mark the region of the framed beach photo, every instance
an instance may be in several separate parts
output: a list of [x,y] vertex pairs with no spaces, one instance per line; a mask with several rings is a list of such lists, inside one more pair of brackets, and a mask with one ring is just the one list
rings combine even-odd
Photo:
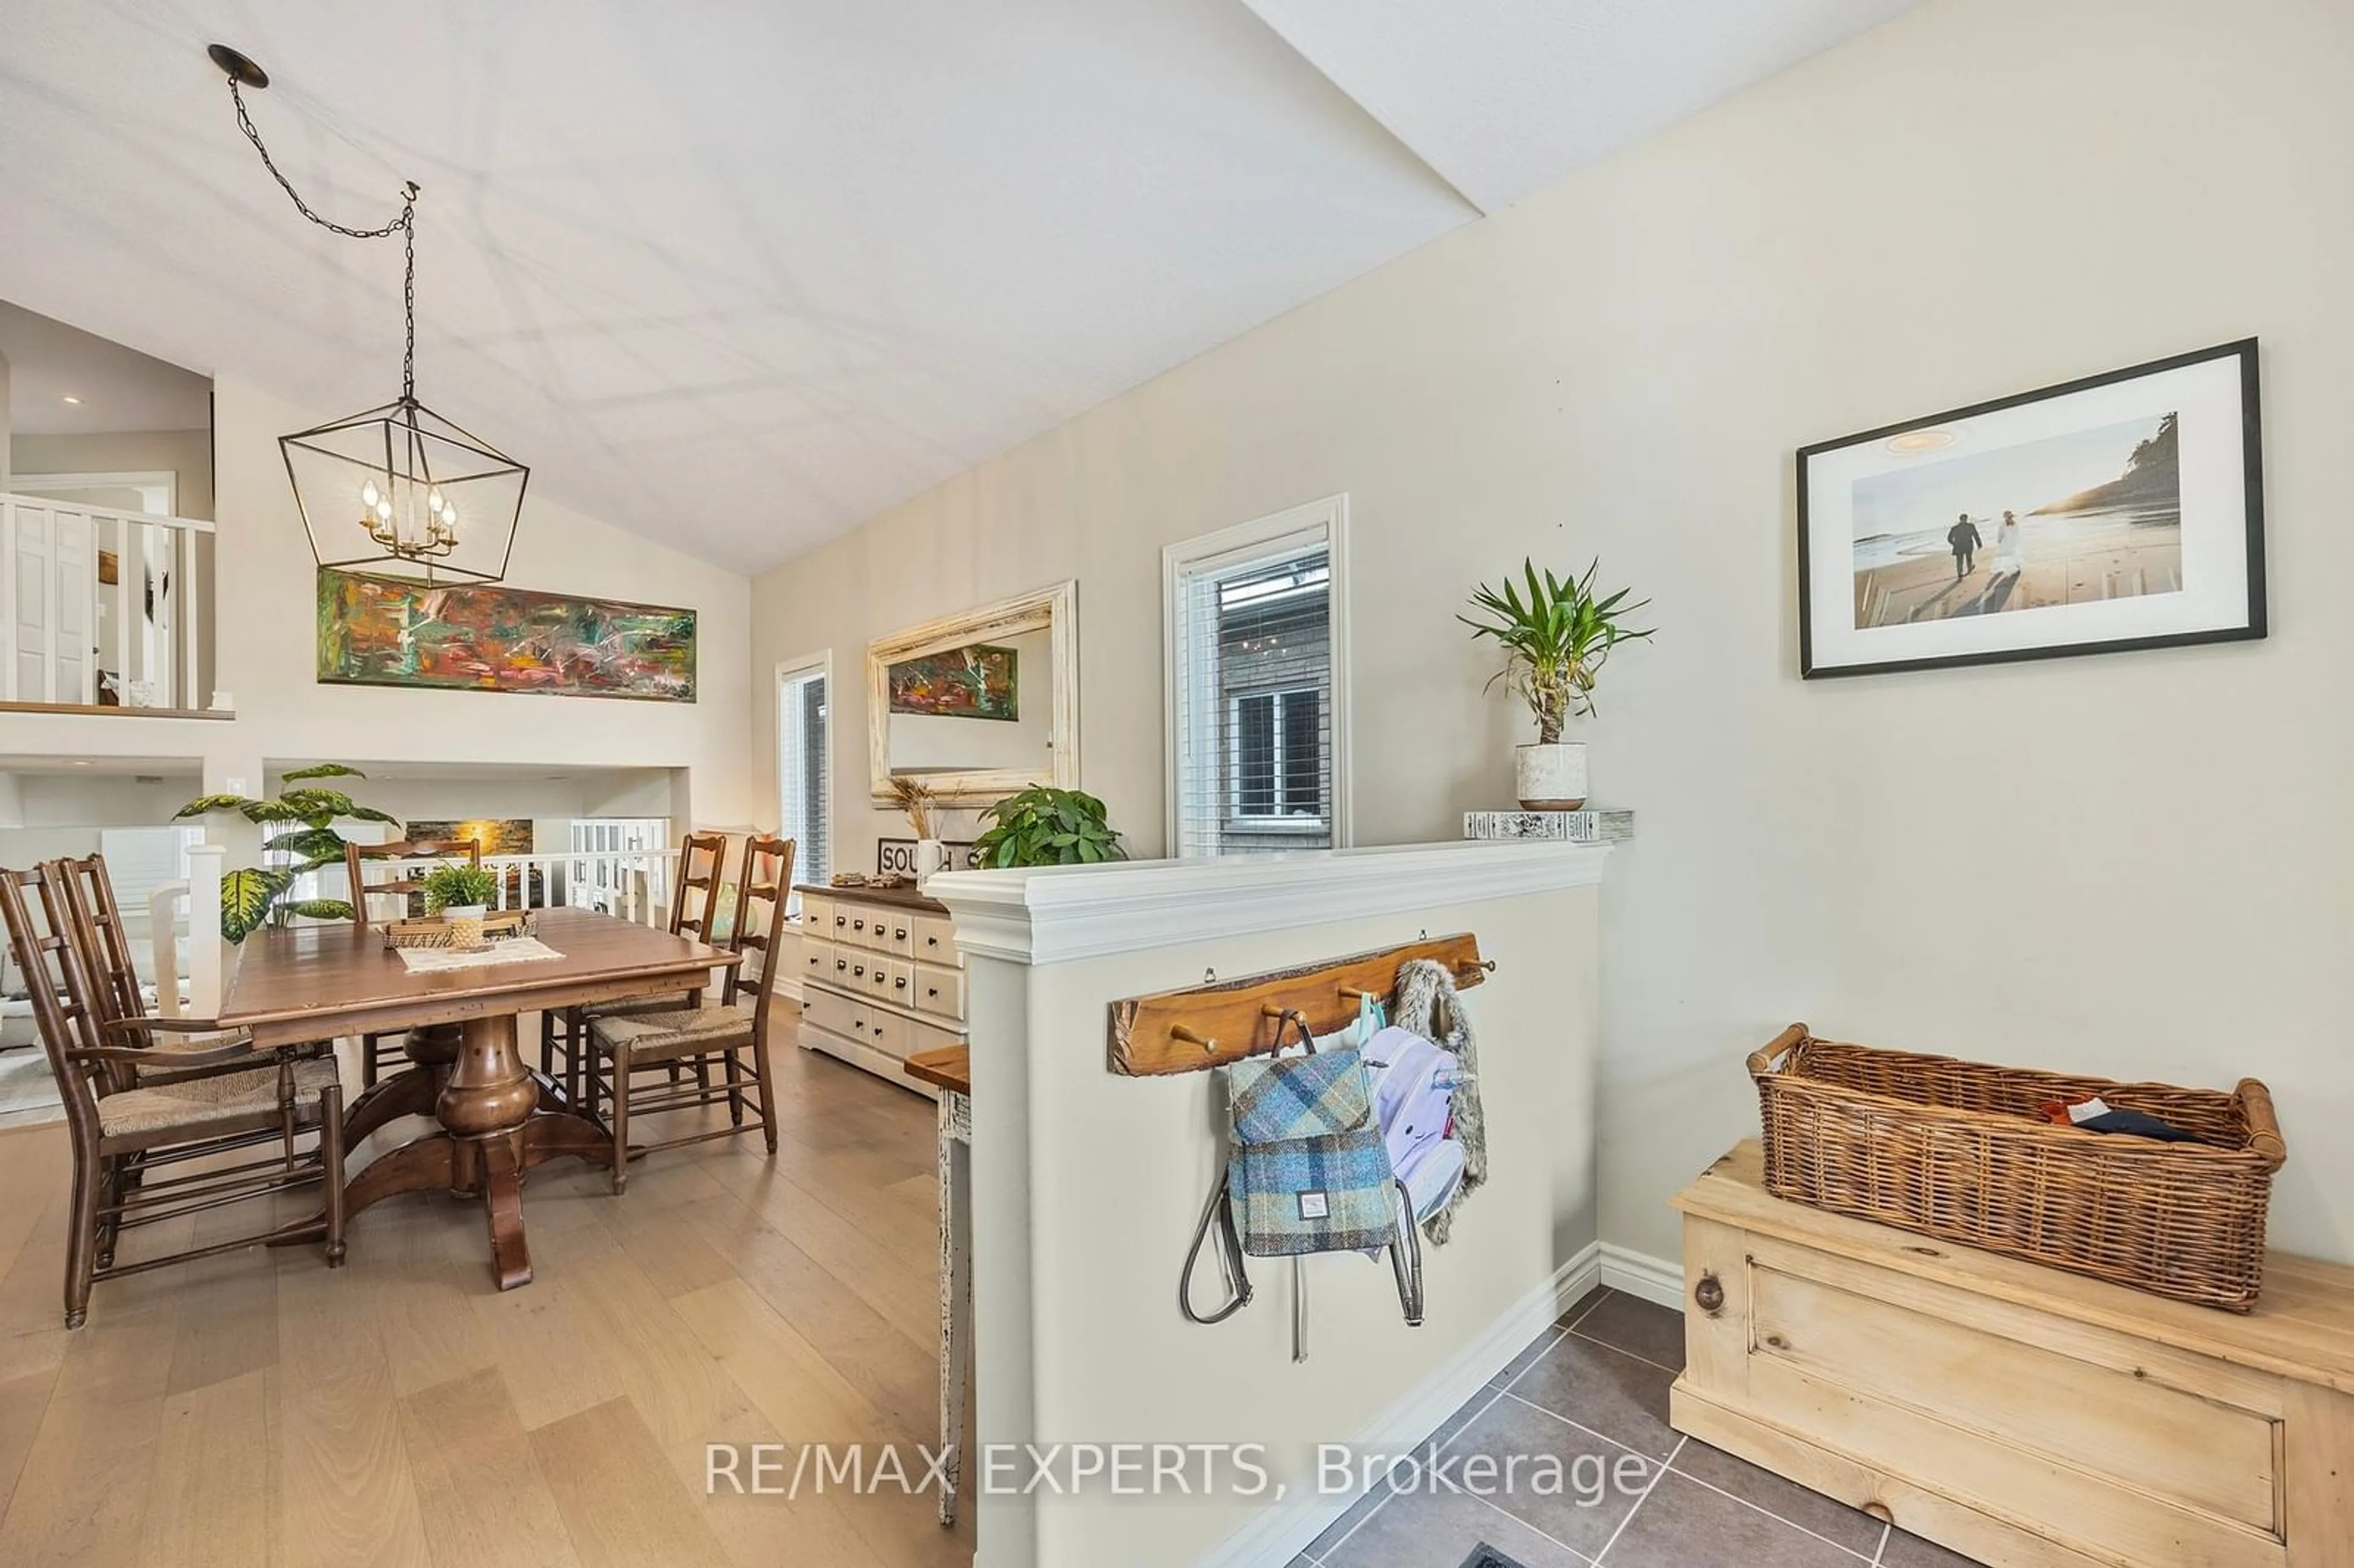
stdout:
[[2265,635],[2257,343],[2252,339],[1805,447],[1797,455],[1801,673],[1813,678],[2261,638]]

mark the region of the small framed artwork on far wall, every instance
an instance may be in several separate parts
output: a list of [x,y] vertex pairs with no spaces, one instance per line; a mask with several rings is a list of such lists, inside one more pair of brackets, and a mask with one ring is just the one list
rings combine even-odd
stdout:
[[2257,344],[2252,339],[1808,446],[1797,454],[1801,674],[1815,678],[2263,638],[2266,634]]

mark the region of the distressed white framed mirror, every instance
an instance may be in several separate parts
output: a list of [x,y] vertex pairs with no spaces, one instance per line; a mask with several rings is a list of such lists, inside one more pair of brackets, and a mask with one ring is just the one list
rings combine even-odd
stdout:
[[894,777],[919,777],[943,800],[968,805],[991,802],[1037,782],[1072,788],[1078,782],[1076,580],[1065,582],[901,630],[869,644],[867,668],[872,791],[877,802],[888,802]]

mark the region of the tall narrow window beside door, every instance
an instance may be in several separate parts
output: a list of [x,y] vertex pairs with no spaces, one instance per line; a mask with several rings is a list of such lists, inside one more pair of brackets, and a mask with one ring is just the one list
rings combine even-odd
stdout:
[[1330,847],[1346,843],[1345,497],[1333,497],[1165,550],[1171,849],[1180,856]]
[[[778,677],[778,719],[780,835],[796,842],[798,880],[820,885],[832,875],[829,759],[828,668],[823,658],[779,667]],[[800,900],[793,895],[788,907],[797,912]]]

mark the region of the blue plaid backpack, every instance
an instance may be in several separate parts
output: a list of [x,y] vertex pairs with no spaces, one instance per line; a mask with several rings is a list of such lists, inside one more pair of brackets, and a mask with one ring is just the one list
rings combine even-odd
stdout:
[[[1320,1050],[1301,1013],[1288,1011],[1278,1026],[1278,1051],[1287,1031],[1294,1031],[1306,1054],[1253,1056],[1223,1068],[1230,1106],[1231,1153],[1190,1246],[1179,1291],[1181,1308],[1190,1320],[1205,1325],[1223,1321],[1253,1299],[1244,1256],[1294,1257],[1322,1252],[1366,1252],[1389,1247],[1407,1323],[1418,1326],[1423,1315],[1418,1238],[1374,1115],[1363,1053],[1354,1046]],[[1215,1230],[1229,1299],[1207,1314],[1195,1311],[1189,1288],[1204,1244]]]

